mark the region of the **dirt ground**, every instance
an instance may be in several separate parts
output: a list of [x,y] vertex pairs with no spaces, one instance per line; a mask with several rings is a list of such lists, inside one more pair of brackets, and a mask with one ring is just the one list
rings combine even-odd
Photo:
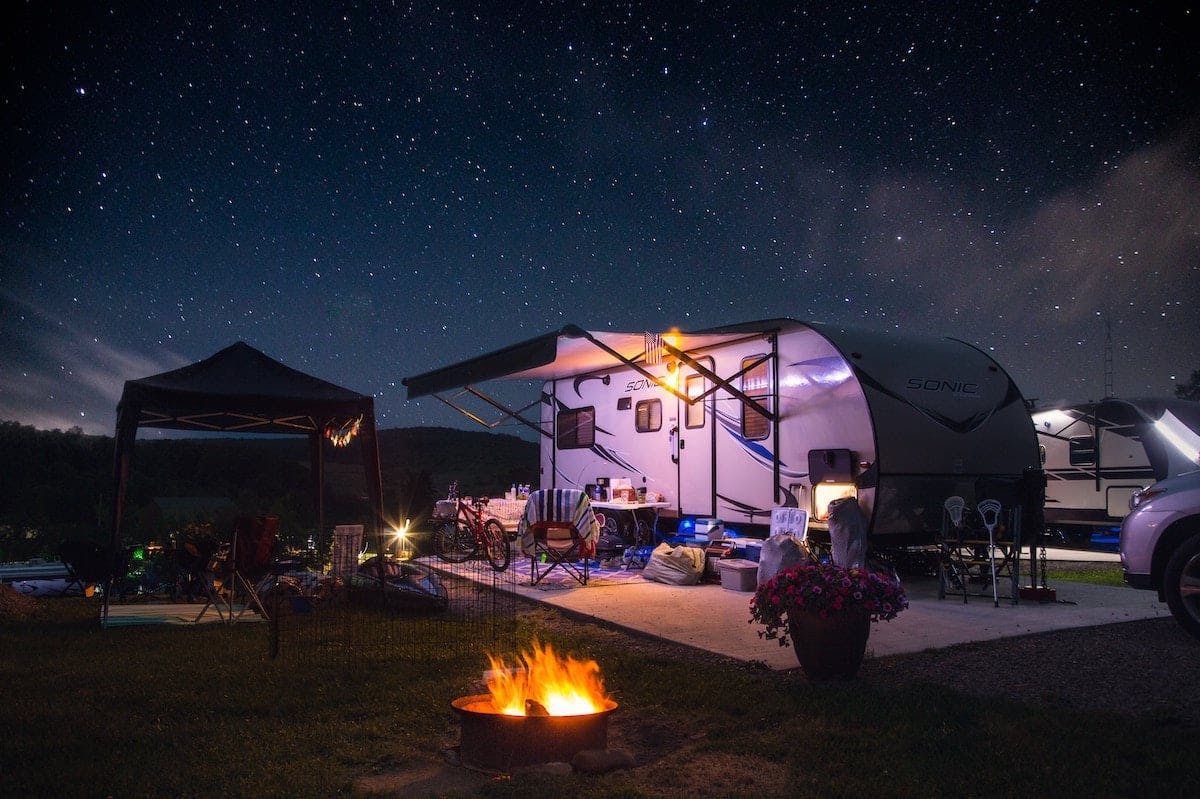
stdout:
[[37,606],[35,599],[21,594],[10,585],[6,583],[0,583],[0,619],[16,619],[27,618],[33,614]]

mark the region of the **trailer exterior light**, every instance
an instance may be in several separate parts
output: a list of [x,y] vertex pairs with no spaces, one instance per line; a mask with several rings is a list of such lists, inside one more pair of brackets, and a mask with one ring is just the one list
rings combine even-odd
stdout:
[[1074,422],[1079,420],[1061,410],[1050,410],[1036,414],[1037,420],[1044,431],[1057,432],[1062,430]]
[[781,379],[781,388],[833,388],[841,385],[852,379],[854,375],[848,363],[840,357],[831,356],[811,359],[796,363],[788,364]]
[[829,510],[829,504],[835,500],[845,497],[857,498],[857,487],[852,483],[821,482],[816,484],[813,488],[813,500],[814,504],[813,515],[816,520],[824,521],[828,518]]

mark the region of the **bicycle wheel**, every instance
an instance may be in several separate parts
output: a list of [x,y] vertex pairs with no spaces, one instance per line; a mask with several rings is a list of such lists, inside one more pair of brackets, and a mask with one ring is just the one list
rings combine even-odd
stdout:
[[477,552],[478,546],[473,533],[468,526],[461,521],[449,520],[439,523],[434,532],[434,549],[437,556],[446,562],[457,563],[465,562]]
[[510,551],[507,537],[501,523],[491,518],[484,525],[483,533],[484,541],[484,554],[494,571],[504,571],[510,563]]

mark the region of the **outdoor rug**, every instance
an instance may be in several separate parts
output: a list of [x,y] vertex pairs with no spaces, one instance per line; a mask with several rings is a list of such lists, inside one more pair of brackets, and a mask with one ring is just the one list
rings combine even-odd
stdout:
[[[624,585],[636,582],[644,582],[641,569],[607,568],[602,565],[598,567],[594,561],[589,571],[588,582],[586,586],[581,585],[570,572],[566,572],[560,567],[555,569],[545,576],[533,587],[539,590],[564,590],[576,588]],[[517,583],[522,586],[529,587],[532,580],[530,559],[526,557],[515,557],[508,568],[517,576]]]
[[[197,614],[203,606],[198,604],[152,603],[120,604],[116,603],[109,605],[107,627],[142,625],[183,625],[223,623],[215,608],[209,607],[201,618],[197,619]],[[263,621],[262,617],[253,612],[245,612],[236,621],[241,622],[250,622]],[[235,616],[239,607],[235,606]]]
[[514,586],[546,591],[565,590],[587,587],[619,586],[645,582],[642,576],[642,570],[637,568],[614,568],[592,565],[587,586],[583,586],[569,573],[560,568],[554,569],[535,586],[531,586],[531,562],[527,556],[514,555],[508,569],[499,575],[477,561],[458,564],[443,562],[433,557],[417,559],[419,563],[437,571],[467,578],[478,582],[499,583],[511,581]]

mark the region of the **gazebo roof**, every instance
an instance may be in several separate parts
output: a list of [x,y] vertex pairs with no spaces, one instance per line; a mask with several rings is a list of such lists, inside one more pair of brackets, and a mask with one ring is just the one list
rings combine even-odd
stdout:
[[205,359],[178,369],[126,382],[118,408],[119,425],[133,423],[140,427],[266,433],[311,433],[332,421],[345,423],[359,416],[374,416],[373,399],[286,366],[243,342],[238,342]]

